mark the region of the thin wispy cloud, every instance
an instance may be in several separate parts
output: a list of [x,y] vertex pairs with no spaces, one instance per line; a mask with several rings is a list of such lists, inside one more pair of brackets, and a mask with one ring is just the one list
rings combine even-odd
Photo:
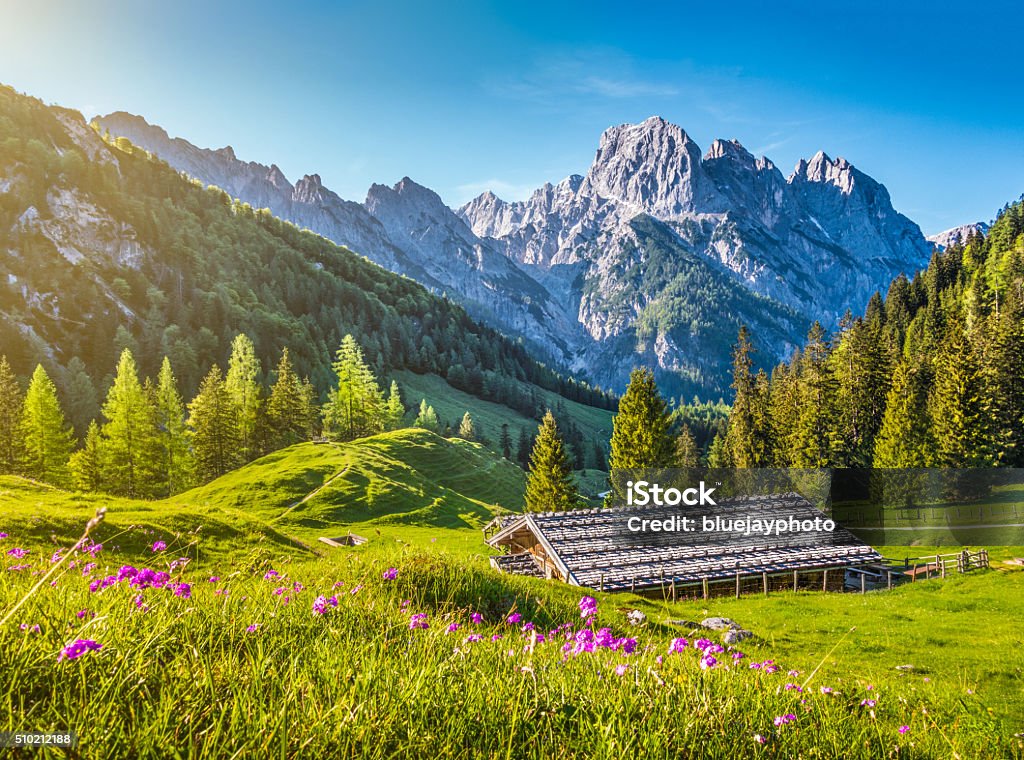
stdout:
[[556,53],[538,60],[511,75],[484,81],[481,86],[491,95],[549,105],[574,101],[580,98],[591,100],[619,100],[635,98],[673,98],[682,94],[682,88],[675,82],[662,78],[644,76],[630,57],[617,50],[586,50]]
[[678,88],[672,85],[631,79],[612,79],[601,77],[587,77],[576,88],[578,92],[597,95],[609,98],[664,97],[676,97],[680,92]]

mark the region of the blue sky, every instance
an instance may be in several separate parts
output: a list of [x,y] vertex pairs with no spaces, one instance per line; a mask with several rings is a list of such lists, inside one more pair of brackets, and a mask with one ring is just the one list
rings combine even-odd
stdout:
[[704,150],[715,137],[737,138],[753,152],[767,154],[787,176],[798,159],[820,150],[845,157],[888,187],[895,205],[930,233],[960,223],[991,218],[996,209],[1024,192],[1024,105],[1018,64],[1022,10],[1014,4],[974,2],[957,7],[915,2],[762,2],[646,4],[631,10],[626,3],[495,3],[211,2],[139,3],[51,0],[42,8],[14,0],[0,0],[0,80],[44,100],[75,107],[89,116],[114,110],[132,111],[206,148],[231,144],[241,158],[279,165],[290,179],[315,171],[342,197],[362,201],[371,182],[391,184],[406,175],[438,191],[453,206],[488,188],[511,200],[544,183],[587,170],[603,128],[657,114],[683,126]]

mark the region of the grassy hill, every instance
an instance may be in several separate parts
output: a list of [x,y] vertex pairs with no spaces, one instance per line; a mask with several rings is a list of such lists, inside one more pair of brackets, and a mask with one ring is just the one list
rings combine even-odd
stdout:
[[208,484],[163,501],[150,502],[90,494],[72,493],[18,478],[0,478],[0,506],[10,531],[45,541],[52,535],[64,540],[75,538],[99,506],[107,506],[108,514],[98,540],[119,540],[135,550],[151,543],[158,532],[163,539],[180,534],[180,546],[198,537],[205,553],[231,554],[261,543],[272,549],[301,554],[331,550],[316,542],[319,537],[343,535],[350,531],[364,536],[424,544],[439,539],[444,546],[473,553],[485,551],[478,529],[500,509],[521,510],[526,477],[522,470],[475,443],[441,437],[424,430],[404,429],[345,444],[300,444],[263,457]]

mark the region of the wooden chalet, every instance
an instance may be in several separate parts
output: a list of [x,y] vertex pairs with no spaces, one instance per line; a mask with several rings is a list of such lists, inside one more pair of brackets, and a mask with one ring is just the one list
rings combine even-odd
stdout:
[[716,516],[726,519],[785,519],[812,520],[826,516],[798,494],[788,494],[720,499],[717,505],[686,512],[677,507],[615,508],[504,515],[495,518],[484,529],[486,543],[505,552],[490,559],[493,567],[504,572],[552,579],[600,590],[622,590],[702,596],[774,588],[813,588],[842,591],[848,570],[853,571],[880,565],[882,557],[845,530],[784,533],[780,536],[720,534],[697,532],[668,534],[629,534],[625,528],[628,518],[635,515],[648,519],[663,519],[680,514]]

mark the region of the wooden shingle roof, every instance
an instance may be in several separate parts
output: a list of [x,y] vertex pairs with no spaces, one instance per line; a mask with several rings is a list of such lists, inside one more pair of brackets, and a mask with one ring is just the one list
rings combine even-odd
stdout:
[[795,517],[800,521],[825,516],[799,494],[720,499],[717,505],[687,512],[674,507],[596,509],[518,515],[507,521],[487,540],[491,546],[502,546],[514,532],[528,529],[553,550],[557,560],[569,570],[569,582],[596,588],[601,584],[605,589],[642,588],[670,582],[695,583],[733,578],[738,572],[744,575],[862,565],[881,561],[880,555],[840,527],[830,534],[822,531],[789,533],[776,537],[709,534],[698,531],[690,533],[628,535],[624,528],[627,519],[634,515],[649,519],[662,519],[679,514],[716,516],[725,519],[773,519]]

